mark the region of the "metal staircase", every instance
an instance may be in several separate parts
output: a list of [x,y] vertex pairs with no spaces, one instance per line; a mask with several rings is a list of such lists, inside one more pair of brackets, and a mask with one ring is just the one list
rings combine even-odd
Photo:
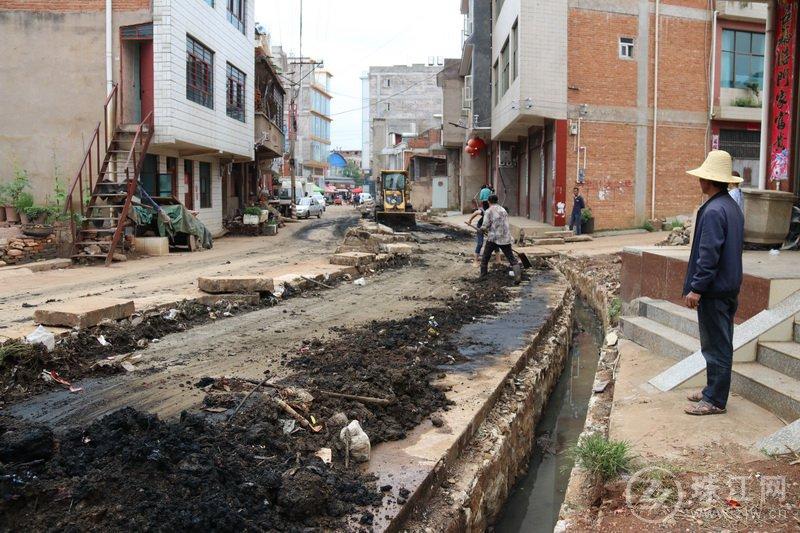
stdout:
[[129,247],[124,237],[124,231],[133,198],[137,190],[144,159],[153,136],[153,118],[151,112],[140,124],[122,124],[118,119],[121,115],[119,90],[115,84],[104,105],[103,135],[101,136],[101,123],[97,124],[82,162],[68,190],[64,213],[69,215],[73,240],[72,260],[77,261],[104,260],[106,266],[110,265],[116,254],[125,254]]

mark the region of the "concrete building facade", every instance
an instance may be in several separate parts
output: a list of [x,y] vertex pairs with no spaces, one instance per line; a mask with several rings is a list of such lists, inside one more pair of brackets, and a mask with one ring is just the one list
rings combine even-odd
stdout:
[[430,58],[427,64],[384,66],[369,67],[368,78],[369,87],[370,151],[368,167],[375,175],[382,169],[391,168],[390,162],[396,160],[393,147],[400,143],[395,142],[396,137],[413,137],[429,129],[441,127],[442,97],[441,90],[437,88],[437,76],[443,65],[443,58]]
[[[128,0],[112,2],[112,81],[118,84],[122,124],[136,124],[152,113],[155,134],[141,175],[141,185],[153,195],[171,195],[188,205],[214,233],[221,233],[225,206],[224,188],[229,185],[231,163],[251,160],[254,152],[253,133],[254,102],[253,89],[253,1],[241,0],[230,2],[197,2],[193,0]],[[14,165],[27,170],[38,201],[45,201],[57,178],[69,183],[78,169],[94,126],[103,119],[103,105],[107,92],[105,41],[105,2],[98,0],[76,2],[7,2],[0,6],[0,30],[11,52],[3,55],[4,76],[0,86],[4,117],[0,155],[3,176],[9,176]],[[54,73],[59,73],[59,83],[53,83]]]
[[[490,2],[462,1],[466,29],[460,70],[465,79],[465,116],[472,119],[473,130],[466,132],[465,141],[480,136],[488,145],[474,157],[461,153],[462,208],[466,210],[480,183],[481,167],[511,214],[557,225],[568,224],[573,186],[580,186],[599,229],[641,226],[648,219],[690,214],[699,201],[696,184],[683,171],[701,162],[709,148],[730,150],[747,183],[757,182],[761,103],[764,25],[766,13],[764,4],[697,0],[615,0],[607,3],[582,0],[494,0]],[[490,120],[482,121],[478,107],[486,101],[476,77],[488,74]],[[489,53],[479,43],[490,36]]]
[[[314,58],[289,58],[287,78],[290,94],[296,91],[295,110],[289,105],[286,109],[287,121],[290,125],[289,135],[296,135],[294,175],[311,179],[320,186],[324,186],[324,181],[329,172],[328,157],[331,152],[331,126],[332,120],[330,106],[333,97],[330,93],[332,74],[320,66],[321,62]],[[292,112],[296,117],[296,124],[292,123]]]

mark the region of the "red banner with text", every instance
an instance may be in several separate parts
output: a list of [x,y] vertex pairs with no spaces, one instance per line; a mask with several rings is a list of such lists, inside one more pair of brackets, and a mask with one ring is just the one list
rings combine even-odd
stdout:
[[769,153],[769,180],[775,182],[784,182],[789,179],[791,155],[793,123],[792,113],[796,96],[794,92],[794,76],[796,60],[798,9],[800,5],[796,0],[778,0],[775,35],[775,51],[772,77],[771,130]]

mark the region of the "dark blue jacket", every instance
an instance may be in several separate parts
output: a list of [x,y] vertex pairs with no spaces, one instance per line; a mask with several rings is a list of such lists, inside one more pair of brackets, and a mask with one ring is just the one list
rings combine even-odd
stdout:
[[698,211],[694,237],[684,287],[684,295],[692,291],[707,297],[720,298],[738,295],[742,280],[742,263],[744,220],[743,215],[736,202],[726,191],[721,191],[706,202]]
[[572,217],[574,217],[581,214],[582,209],[586,207],[584,198],[580,194],[574,198],[572,213]]

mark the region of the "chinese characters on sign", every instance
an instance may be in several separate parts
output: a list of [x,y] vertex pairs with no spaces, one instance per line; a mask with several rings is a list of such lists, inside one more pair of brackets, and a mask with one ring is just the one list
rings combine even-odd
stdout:
[[772,86],[771,134],[769,152],[769,179],[777,182],[789,180],[790,158],[790,148],[792,141],[792,118],[795,56],[796,52],[798,3],[792,0],[778,0],[777,11],[777,25],[775,35],[775,50]]

